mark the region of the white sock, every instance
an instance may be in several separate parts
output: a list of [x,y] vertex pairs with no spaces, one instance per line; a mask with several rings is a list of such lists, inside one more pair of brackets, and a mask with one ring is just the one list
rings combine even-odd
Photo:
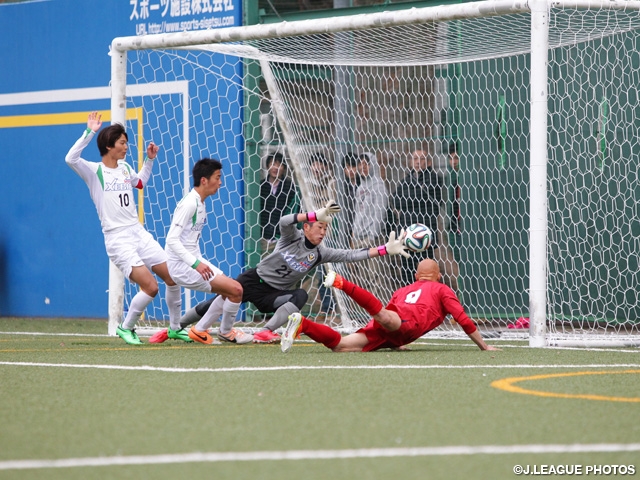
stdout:
[[225,300],[222,296],[217,296],[207,311],[196,325],[194,328],[199,331],[206,331],[212,326],[214,322],[218,320],[223,311],[223,307]]
[[173,286],[166,286],[166,292],[165,299],[169,312],[170,328],[173,330],[181,330],[180,321],[180,316],[182,304],[181,292],[181,288],[178,284]]
[[125,329],[133,329],[144,311],[154,297],[150,296],[141,290],[133,298],[130,303],[127,315],[121,326]]
[[225,334],[229,333],[232,329],[236,319],[237,313],[240,307],[241,303],[234,303],[227,299],[226,299],[223,305],[223,310],[220,329],[221,333]]

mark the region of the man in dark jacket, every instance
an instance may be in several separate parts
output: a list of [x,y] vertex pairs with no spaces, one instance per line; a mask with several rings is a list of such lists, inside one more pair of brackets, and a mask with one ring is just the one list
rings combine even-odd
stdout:
[[295,188],[291,180],[287,176],[287,167],[282,155],[279,152],[269,156],[266,163],[267,171],[266,177],[260,187],[261,204],[260,219],[260,225],[262,228],[262,253],[265,254],[271,253],[280,235],[278,224],[282,216],[288,214],[291,210],[295,201],[296,193]]
[[434,250],[438,245],[438,217],[442,200],[443,181],[439,174],[433,169],[433,161],[429,152],[422,150],[415,150],[411,155],[409,172],[399,184],[392,199],[391,204],[394,218],[392,220],[395,224],[393,229],[397,231],[414,223],[421,223],[430,227],[433,233],[432,244],[425,253],[413,253],[409,259],[402,257],[402,276],[404,284],[409,284],[420,260],[434,257]]

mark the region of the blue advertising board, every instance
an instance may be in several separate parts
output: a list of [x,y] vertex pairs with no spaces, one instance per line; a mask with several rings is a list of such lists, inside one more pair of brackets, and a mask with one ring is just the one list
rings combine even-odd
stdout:
[[[12,48],[2,48],[0,80],[0,221],[0,316],[82,317],[107,318],[108,261],[98,218],[85,183],[65,164],[64,156],[86,126],[87,111],[110,111],[110,43],[116,37],[241,25],[241,0],[121,0],[82,2],[70,0],[0,2],[0,35],[3,44]],[[93,143],[84,152],[87,160],[100,161],[97,149]],[[241,183],[241,166],[229,173]],[[241,123],[237,122],[231,127],[237,129],[236,139],[241,136]]]

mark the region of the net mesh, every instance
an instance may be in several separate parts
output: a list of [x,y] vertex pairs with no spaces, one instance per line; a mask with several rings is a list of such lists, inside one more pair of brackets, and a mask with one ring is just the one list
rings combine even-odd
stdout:
[[[374,258],[360,263],[328,266],[387,301],[396,288],[411,281],[417,260],[429,255],[439,262],[444,278],[485,333],[512,339],[526,336],[529,299],[529,214],[530,16],[526,13],[338,33],[279,38],[186,50],[129,52],[128,84],[140,86],[140,94],[128,98],[128,107],[143,109],[143,134],[133,142],[152,140],[161,146],[161,158],[144,199],[145,225],[163,245],[173,209],[189,185],[190,166],[203,155],[222,159],[225,166],[223,189],[209,202],[209,224],[203,233],[203,253],[232,278],[272,251],[278,233],[265,233],[264,219],[299,210],[319,208],[334,197],[345,209],[335,220],[324,243],[335,248],[363,248],[384,244],[389,234],[419,220],[436,230],[437,247],[406,261],[399,257]],[[636,286],[638,282],[638,148],[640,64],[640,17],[636,11],[552,9],[549,19],[548,212],[548,330],[556,337],[591,335],[633,337],[639,332]],[[349,332],[369,319],[349,298],[320,286],[326,267],[320,267],[302,283],[310,295],[304,314]],[[284,156],[291,188],[285,205],[265,215],[261,191],[267,176],[267,159],[278,152]],[[151,323],[167,317],[161,294],[146,315]],[[266,318],[247,305],[241,316],[246,325],[259,326]],[[156,87],[179,82],[181,92],[152,93]],[[437,331],[446,336],[462,332],[451,320]],[[184,299],[186,307],[206,297],[192,292]],[[129,129],[136,132],[138,120],[132,120]],[[355,169],[357,181],[349,181]]]

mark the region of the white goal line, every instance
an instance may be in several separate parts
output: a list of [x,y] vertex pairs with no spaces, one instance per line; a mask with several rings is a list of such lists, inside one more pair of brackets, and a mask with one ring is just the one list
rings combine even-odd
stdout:
[[[638,346],[637,342],[619,344],[597,343],[588,347],[584,346],[574,346],[574,342],[568,342],[568,345],[557,344],[549,345],[548,349],[587,351],[630,353],[638,353]],[[113,335],[103,334],[75,333],[28,332],[6,332],[0,331],[0,335],[10,335],[41,336],[100,337],[113,338]],[[458,340],[458,343],[444,343],[441,338],[435,337],[429,338],[424,337],[409,345],[459,346],[475,347],[475,345],[465,338],[453,339],[455,338],[446,338],[446,340]],[[492,342],[526,341],[526,338],[487,338]],[[526,349],[531,347],[528,345],[500,343],[500,348],[520,348]],[[153,335],[145,329],[141,329],[140,334],[141,337]],[[298,340],[297,343],[302,343],[313,344],[317,342],[309,340]]]

